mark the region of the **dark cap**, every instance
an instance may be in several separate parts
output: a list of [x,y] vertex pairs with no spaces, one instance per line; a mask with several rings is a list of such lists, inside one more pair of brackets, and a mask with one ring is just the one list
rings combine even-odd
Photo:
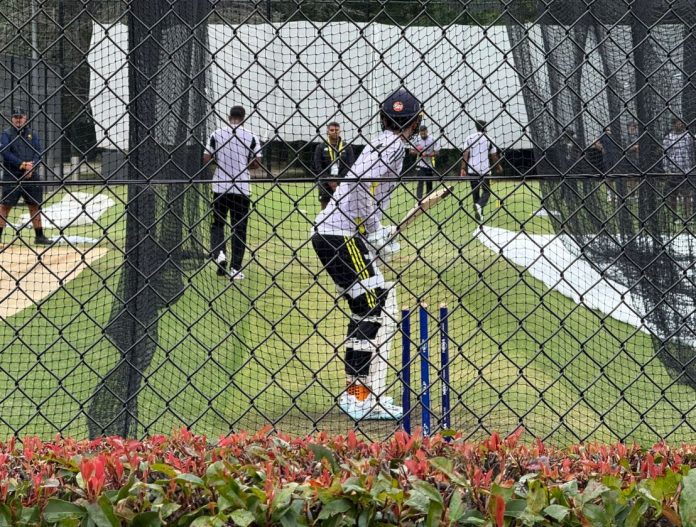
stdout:
[[27,112],[24,108],[20,107],[14,107],[12,111],[12,117],[21,116],[28,116]]
[[428,129],[426,125],[421,125],[419,129],[421,131],[427,131]]

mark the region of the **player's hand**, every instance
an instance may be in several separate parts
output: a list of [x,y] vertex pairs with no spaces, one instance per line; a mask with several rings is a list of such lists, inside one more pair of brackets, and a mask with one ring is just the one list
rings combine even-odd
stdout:
[[378,254],[381,260],[385,262],[389,262],[393,257],[393,256],[400,251],[400,245],[396,240],[392,240],[381,248]]
[[391,256],[400,249],[399,244],[394,239],[394,235],[396,231],[396,227],[391,225],[389,226],[382,226],[378,229],[367,236],[367,241],[371,246],[374,252],[382,258],[388,255]]

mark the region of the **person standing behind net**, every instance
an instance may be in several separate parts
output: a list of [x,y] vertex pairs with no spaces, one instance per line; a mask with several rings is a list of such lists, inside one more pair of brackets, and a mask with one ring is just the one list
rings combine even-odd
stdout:
[[[664,153],[663,168],[666,173],[682,175],[689,175],[694,168],[695,153],[694,138],[687,130],[684,121],[677,117],[672,120],[672,130],[663,138],[663,147]],[[685,221],[690,221],[693,209],[693,188],[685,182],[683,176],[674,178],[674,184],[669,197],[676,214],[679,205],[683,205]]]
[[429,135],[427,126],[423,125],[419,131],[419,138],[415,141],[414,148],[410,148],[410,153],[418,158],[417,169],[418,180],[416,196],[419,201],[423,198],[424,186],[427,194],[433,191],[435,159],[439,152],[439,147],[435,139]]
[[0,200],[0,241],[11,210],[18,202],[22,196],[29,209],[29,213],[35,232],[35,244],[40,245],[48,245],[52,242],[44,235],[41,216],[41,206],[43,199],[43,189],[38,180],[37,168],[40,162],[43,151],[42,145],[38,134],[27,126],[28,119],[27,112],[22,108],[14,108],[11,119],[12,126],[4,130],[0,139],[0,155],[2,155],[5,178],[17,184],[2,186],[2,196]]
[[[245,118],[245,109],[240,106],[233,106],[229,114],[229,125],[214,131],[207,143],[203,159],[205,166],[214,159],[216,165],[213,177],[213,220],[211,228],[211,256],[216,262],[218,276],[228,276],[233,280],[243,280],[242,264],[246,246],[247,225],[251,202],[250,169],[260,166],[261,146],[257,137],[250,131],[242,126]],[[231,258],[231,266],[228,273],[227,266],[228,260],[226,246],[225,229],[228,213],[230,218],[229,225],[231,229],[232,246],[230,254]]]
[[313,160],[313,168],[314,174],[318,179],[320,209],[325,209],[333,195],[338,185],[338,179],[342,179],[355,161],[354,151],[351,145],[346,145],[340,134],[341,130],[340,125],[336,122],[332,122],[327,125],[327,141],[318,145],[315,150]]
[[[339,407],[354,420],[369,419],[400,419],[404,408],[394,405],[383,393],[386,388],[380,388],[379,369],[373,365],[379,360],[389,360],[382,353],[378,335],[380,328],[385,323],[385,306],[389,292],[383,276],[375,263],[376,258],[394,251],[392,237],[394,230],[381,226],[381,219],[399,182],[405,154],[405,145],[416,132],[421,120],[421,105],[417,98],[405,88],[401,88],[386,98],[380,106],[380,115],[383,131],[365,147],[327,206],[316,218],[312,240],[313,247],[322,265],[337,286],[338,291],[347,301],[350,311],[350,316],[347,328],[345,356],[346,389],[340,396]],[[386,316],[397,316],[388,312]]]
[[489,184],[486,178],[489,174],[493,165],[497,174],[502,174],[502,166],[499,162],[499,156],[496,148],[486,135],[487,122],[481,120],[475,120],[475,126],[477,131],[466,138],[464,144],[460,176],[478,177],[478,181],[470,180],[475,211],[475,217],[478,222],[483,221],[483,210],[488,202],[491,192]]

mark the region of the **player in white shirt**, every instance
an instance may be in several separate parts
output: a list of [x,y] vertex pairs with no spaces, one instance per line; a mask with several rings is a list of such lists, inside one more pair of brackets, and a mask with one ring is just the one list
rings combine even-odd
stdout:
[[502,174],[502,166],[499,160],[498,150],[486,135],[486,122],[478,119],[475,123],[477,132],[469,136],[465,140],[460,175],[478,177],[478,181],[471,181],[472,193],[477,221],[483,221],[483,209],[489,200],[491,192],[489,184],[485,178],[490,174],[492,163],[497,174]]
[[[246,232],[251,201],[250,176],[249,169],[260,166],[261,148],[259,140],[253,133],[242,126],[245,118],[245,109],[240,106],[235,106],[230,109],[229,119],[230,125],[214,131],[207,144],[203,158],[205,166],[213,160],[216,164],[212,185],[213,195],[213,221],[211,227],[211,255],[217,265],[217,275],[228,276],[234,280],[243,280],[242,263],[246,247]],[[226,249],[225,227],[229,213],[229,225],[231,229],[232,247],[230,254]],[[231,255],[231,266],[228,275],[227,264],[227,254]]]
[[439,146],[436,139],[429,135],[427,126],[422,125],[419,130],[419,137],[414,144],[414,148],[410,148],[410,153],[418,158],[417,168],[418,179],[416,196],[419,201],[423,198],[423,189],[427,194],[433,191],[435,160],[439,152]]
[[405,153],[405,145],[418,129],[421,121],[422,105],[407,89],[401,88],[388,97],[379,107],[383,130],[363,151],[339,185],[327,207],[316,218],[312,244],[322,264],[335,283],[341,295],[347,300],[351,313],[347,331],[345,359],[347,386],[339,401],[340,408],[355,420],[368,419],[400,419],[403,413],[402,407],[394,405],[384,394],[386,378],[386,363],[382,377],[374,363],[379,359],[385,360],[380,352],[379,331],[385,322],[384,309],[389,295],[384,278],[373,260],[376,255],[390,250],[392,230],[382,227],[380,221],[399,182]]

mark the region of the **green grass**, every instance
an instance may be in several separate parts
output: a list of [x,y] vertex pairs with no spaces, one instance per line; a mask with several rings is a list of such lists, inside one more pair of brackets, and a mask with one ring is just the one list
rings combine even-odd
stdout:
[[[450,307],[452,424],[472,435],[494,430],[511,431],[522,421],[532,433],[563,443],[590,438],[605,441],[629,438],[648,444],[661,435],[676,440],[694,440],[681,415],[687,419],[693,396],[691,389],[675,384],[655,355],[648,337],[625,324],[589,310],[554,292],[474,239],[467,185],[462,184],[448,200],[408,229],[399,254],[383,273],[398,284],[399,304],[411,307],[425,301],[434,313],[443,301]],[[158,327],[159,344],[139,396],[140,433],[167,432],[183,423],[192,424],[197,431],[214,435],[243,427],[257,428],[270,419],[282,430],[306,433],[314,427],[343,432],[352,425],[332,408],[344,382],[341,343],[345,334],[347,305],[334,297],[334,288],[327,275],[321,272],[309,241],[311,223],[318,210],[315,193],[309,185],[285,184],[275,187],[255,185],[255,212],[250,223],[247,280],[233,284],[218,278],[209,264],[189,273],[187,291],[163,316]],[[97,381],[116,364],[119,354],[101,329],[107,324],[123,259],[125,189],[108,189],[116,203],[95,225],[70,229],[68,234],[97,237],[107,232],[109,254],[36,307],[15,314],[0,330],[0,432],[50,436],[59,431],[77,436],[86,436],[85,412]],[[537,234],[552,233],[548,220],[532,215],[539,205],[538,189],[534,185],[496,184],[495,192],[504,199],[500,209],[493,198],[487,225]],[[392,203],[388,217],[398,219],[413,205],[412,188],[401,187]],[[365,429],[378,435],[387,434],[391,425],[370,425]],[[397,368],[401,355],[400,338],[392,348],[392,361]],[[400,397],[400,387],[391,372],[392,396]],[[436,338],[431,347],[432,361],[438,364]],[[418,367],[414,361],[412,379],[418,379]],[[441,390],[436,381],[432,397]]]

